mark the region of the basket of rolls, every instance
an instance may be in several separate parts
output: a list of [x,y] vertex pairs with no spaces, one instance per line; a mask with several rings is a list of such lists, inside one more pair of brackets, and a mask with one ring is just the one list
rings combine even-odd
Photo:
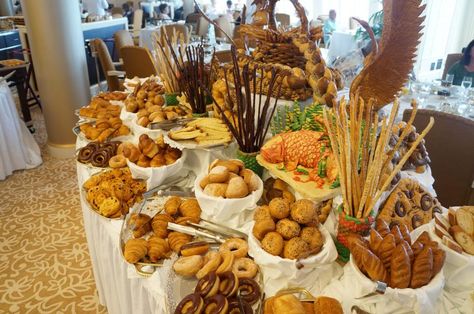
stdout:
[[445,252],[439,247],[438,243],[431,238],[428,233],[422,233],[417,237],[411,236],[408,227],[402,223],[390,225],[382,219],[378,219],[375,228],[370,230],[369,240],[355,234],[349,240],[349,249],[351,253],[350,260],[343,271],[348,285],[351,285],[351,298],[361,298],[374,291],[377,282],[386,283],[386,288],[382,288],[383,297],[377,299],[367,303],[363,309],[372,312],[384,311],[389,312],[395,309],[415,310],[416,313],[434,313],[436,304],[442,292],[444,285],[444,276],[442,271],[446,257]]
[[279,290],[294,287],[307,287],[312,293],[319,293],[324,286],[331,280],[335,270],[331,264],[337,257],[337,252],[329,232],[319,223],[317,207],[313,201],[306,199],[301,199],[293,202],[283,198],[273,198],[268,205],[264,205],[257,208],[254,213],[254,221],[249,224],[249,253],[261,267],[263,273],[265,286],[265,293],[272,296]]
[[317,314],[321,313],[328,314],[342,314],[344,313],[341,305],[339,301],[333,298],[324,296],[313,297],[311,293],[305,289],[298,288],[296,289],[291,289],[280,291],[274,296],[265,300],[263,314],[270,314],[286,313],[299,314],[310,314],[314,313]]
[[125,142],[120,145],[117,150],[117,155],[112,159],[119,159],[126,163],[130,169],[133,177],[136,178],[146,180],[149,190],[162,184],[164,180],[177,174],[183,168],[186,152],[175,147],[172,141],[160,133],[154,140],[146,134],[140,135],[137,143]]
[[263,192],[263,183],[259,177],[250,169],[246,169],[242,161],[233,159],[231,160],[218,160],[211,163],[207,172],[197,177],[194,187],[196,197],[203,211],[203,218],[219,222],[224,225],[231,228],[240,229],[251,220],[253,210],[261,197]]

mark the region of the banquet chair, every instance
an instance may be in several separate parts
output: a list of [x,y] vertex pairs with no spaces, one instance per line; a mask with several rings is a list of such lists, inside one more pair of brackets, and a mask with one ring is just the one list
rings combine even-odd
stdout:
[[200,16],[197,26],[196,33],[197,36],[201,37],[205,37],[208,33],[209,27],[209,23],[204,17]]
[[121,59],[120,50],[122,47],[127,46],[134,46],[134,42],[132,37],[130,33],[128,31],[124,30],[120,30],[114,33],[115,51],[116,51],[119,58],[120,59]]
[[143,11],[142,9],[138,9],[134,11],[133,18],[133,24],[129,25],[129,29],[136,45],[138,45],[140,30],[142,29]]
[[[419,133],[425,128],[431,116],[435,119],[435,124],[425,138],[425,145],[431,161],[430,165],[433,177],[435,178],[434,187],[439,201],[444,207],[459,205],[474,205],[474,190],[472,185],[474,181],[474,147],[473,143],[474,135],[474,121],[463,117],[433,110],[419,109],[413,124]],[[404,122],[408,120],[412,110],[404,110],[403,117]]]
[[276,20],[280,25],[281,27],[286,28],[290,26],[290,16],[289,14],[281,13],[276,13],[275,16]]
[[166,45],[165,37],[165,33],[171,41],[172,37],[173,39],[173,37],[175,33],[178,37],[179,36],[183,35],[186,43],[189,43],[190,35],[191,31],[190,29],[191,25],[173,24],[168,24],[170,25],[165,25],[161,26],[160,31],[160,40],[163,45]]
[[224,33],[224,32],[229,36],[232,38],[233,34],[233,26],[230,22],[227,16],[222,16],[218,18],[213,21],[224,31],[219,30],[218,28],[214,28],[215,30],[215,38],[218,39],[223,39],[227,40],[227,36]]
[[122,56],[123,64],[123,69],[127,78],[132,78],[136,77],[143,78],[148,77],[152,75],[157,75],[157,70],[153,61],[153,59],[148,49],[146,48],[135,46],[125,46],[120,49],[120,55]]
[[[120,79],[124,77],[125,73],[122,71],[117,71],[114,62],[113,62],[107,47],[105,43],[102,39],[96,38],[91,41],[91,46],[93,50],[93,55],[96,55],[99,60],[100,65],[108,86],[108,90],[111,91],[123,90],[123,86]],[[100,78],[97,83],[100,84]]]
[[449,54],[447,55],[444,68],[442,78],[443,79],[445,78],[451,66],[458,61],[460,61],[462,58],[463,54],[459,53],[455,53],[453,54]]

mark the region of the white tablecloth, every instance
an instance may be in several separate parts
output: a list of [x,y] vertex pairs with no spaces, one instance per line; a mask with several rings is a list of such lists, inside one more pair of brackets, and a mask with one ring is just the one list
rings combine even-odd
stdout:
[[0,180],[4,180],[8,176],[15,170],[22,169],[29,169],[39,166],[42,162],[40,148],[27,128],[24,122],[20,120],[9,86],[4,82],[0,82],[0,148]]

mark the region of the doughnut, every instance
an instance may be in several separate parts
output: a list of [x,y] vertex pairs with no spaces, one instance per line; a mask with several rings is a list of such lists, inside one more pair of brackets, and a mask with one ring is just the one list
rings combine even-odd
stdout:
[[269,253],[276,256],[279,256],[283,250],[284,242],[283,238],[281,234],[277,232],[270,232],[265,235],[265,236],[261,242],[261,245],[264,250]]
[[108,151],[106,150],[99,150],[95,152],[94,152],[91,157],[91,164],[96,167],[106,167],[108,166],[108,162],[110,158],[110,155]]
[[219,252],[222,258],[222,261],[219,267],[217,268],[216,273],[219,275],[225,272],[231,271],[233,263],[234,263],[235,256],[229,250],[225,251]]
[[97,149],[98,146],[94,145],[89,145],[93,143],[89,143],[89,144],[79,150],[78,159],[79,162],[84,163],[89,163],[91,160],[93,154]]
[[226,297],[220,294],[216,294],[216,295],[206,299],[204,305],[203,312],[201,313],[208,314],[227,314],[228,312],[228,302]]
[[177,314],[201,314],[204,307],[204,302],[200,295],[199,294],[193,293],[183,298],[176,308],[174,313]]
[[209,244],[207,242],[201,241],[199,242],[194,242],[188,243],[182,246],[180,252],[182,256],[202,255],[208,252],[209,248]]
[[[228,298],[229,306],[228,313],[231,314],[253,314],[254,313],[250,304],[241,299],[240,303],[239,300],[235,298],[230,298],[229,300]],[[243,309],[243,313],[242,313],[242,309]]]
[[303,199],[297,201],[291,205],[291,218],[297,222],[301,224],[306,224],[312,222],[315,218],[315,216],[317,220],[317,210],[314,204],[311,200]]
[[193,276],[199,271],[203,264],[203,257],[199,255],[196,255],[192,256],[183,256],[179,258],[174,262],[173,267],[174,271],[178,274],[185,277],[189,277]]
[[229,238],[231,239],[227,239],[223,244],[222,243],[219,249],[219,252],[223,253],[225,251],[230,251],[237,258],[239,258],[247,256],[248,250],[248,245],[246,241],[242,239],[238,238]]
[[243,279],[239,279],[239,286],[238,291],[239,289],[241,299],[248,303],[252,305],[257,302],[260,298],[261,297],[261,293],[260,288],[258,284],[255,280],[248,278],[241,278]]
[[126,166],[127,165],[126,158],[122,155],[118,155],[111,157],[109,160],[109,166],[112,168],[121,168]]
[[274,218],[281,219],[288,217],[290,213],[290,205],[288,200],[281,198],[275,198],[270,201],[269,206],[270,213]]
[[256,264],[252,259],[244,257],[235,260],[233,265],[232,267],[232,271],[236,274],[240,281],[240,278],[254,278],[258,271],[258,268]]
[[214,296],[218,292],[220,283],[220,279],[213,270],[205,276],[199,280],[195,288],[194,292],[199,294],[204,298],[206,298]]
[[257,222],[256,221],[252,231],[254,236],[259,240],[262,240],[267,233],[275,230],[276,227],[274,221],[270,219],[266,219]]
[[299,235],[301,229],[300,225],[296,222],[286,218],[277,222],[276,227],[276,232],[280,233],[286,241],[287,240],[288,240]]
[[214,271],[218,268],[221,262],[221,255],[217,252],[216,252],[211,251],[206,254],[205,259],[206,260],[207,260],[202,268],[196,273],[196,277],[199,279],[203,278],[203,277],[209,273],[209,272]]
[[239,280],[235,273],[231,271],[227,271],[219,275],[220,278],[219,293],[226,296],[227,297],[233,296],[237,292],[239,285]]

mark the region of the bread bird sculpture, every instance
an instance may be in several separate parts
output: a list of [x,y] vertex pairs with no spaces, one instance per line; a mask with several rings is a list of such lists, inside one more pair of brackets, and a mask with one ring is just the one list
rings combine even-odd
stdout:
[[364,67],[357,77],[353,81],[350,88],[350,94],[353,95],[357,94],[366,101],[372,98],[376,104],[376,108],[379,109],[393,101],[398,93],[406,82],[415,61],[417,47],[420,41],[421,32],[423,28],[422,24],[425,18],[421,15],[424,10],[426,5],[421,5],[422,0],[406,0],[402,1],[394,0],[383,0],[384,20],[383,18],[384,26],[379,44],[377,44],[371,28],[368,23],[358,20],[364,28],[368,31],[372,41],[372,51],[366,58]]

